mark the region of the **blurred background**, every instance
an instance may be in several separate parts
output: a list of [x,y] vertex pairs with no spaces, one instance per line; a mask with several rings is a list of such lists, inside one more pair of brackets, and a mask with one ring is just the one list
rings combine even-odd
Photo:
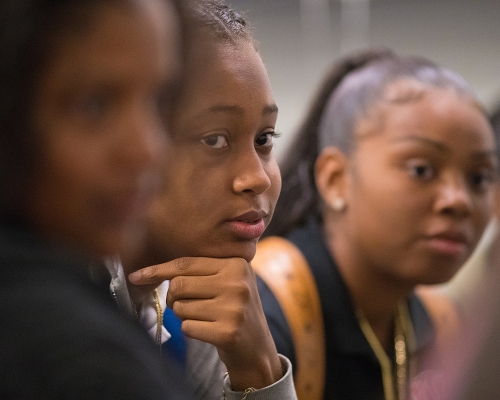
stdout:
[[500,0],[225,0],[233,7],[244,14],[251,25],[260,44],[260,50],[269,73],[275,97],[280,111],[277,126],[284,136],[276,141],[276,153],[281,157],[297,127],[300,123],[323,76],[334,61],[344,54],[368,46],[386,46],[400,53],[426,56],[444,66],[454,69],[466,78],[489,110],[493,110],[500,102]]

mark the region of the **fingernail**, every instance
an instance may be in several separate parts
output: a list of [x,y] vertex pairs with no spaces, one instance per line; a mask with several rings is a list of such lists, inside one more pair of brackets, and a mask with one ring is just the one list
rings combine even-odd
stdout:
[[140,270],[134,272],[129,274],[128,277],[129,281],[133,283],[135,283],[140,282],[143,275],[142,271]]

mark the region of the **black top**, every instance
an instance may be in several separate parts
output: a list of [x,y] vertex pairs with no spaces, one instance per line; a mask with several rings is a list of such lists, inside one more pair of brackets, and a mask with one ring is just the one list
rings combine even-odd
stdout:
[[148,336],[135,321],[120,314],[109,294],[109,281],[100,286],[90,280],[88,261],[81,257],[49,246],[20,228],[0,223],[0,377],[0,399],[187,399],[191,398],[181,386],[182,376],[172,367],[162,363],[158,350]]
[[[360,327],[345,283],[323,239],[320,226],[312,220],[305,227],[293,231],[287,238],[299,248],[307,260],[314,276],[320,297],[325,328],[326,370],[324,400],[377,400],[384,399],[381,367]],[[258,286],[267,320],[279,353],[288,357],[296,369],[294,349],[290,331],[283,313],[276,299],[265,283],[259,277]],[[431,321],[419,299],[413,294],[408,303],[417,342],[418,353],[433,340],[434,330]]]

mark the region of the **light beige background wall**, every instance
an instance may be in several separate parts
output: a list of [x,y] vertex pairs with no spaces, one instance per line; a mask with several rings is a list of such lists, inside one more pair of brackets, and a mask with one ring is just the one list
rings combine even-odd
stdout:
[[277,129],[283,132],[283,137],[277,140],[277,153],[281,156],[301,119],[325,71],[344,52],[367,46],[387,46],[401,53],[423,55],[459,72],[469,81],[487,107],[491,109],[500,103],[500,0],[227,0],[237,11],[246,11],[246,16],[253,27],[263,57],[269,72],[276,100],[280,110]]

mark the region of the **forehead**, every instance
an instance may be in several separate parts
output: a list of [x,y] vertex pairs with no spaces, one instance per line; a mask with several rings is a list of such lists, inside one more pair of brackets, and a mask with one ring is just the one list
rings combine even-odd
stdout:
[[49,69],[68,79],[76,79],[91,80],[101,74],[110,74],[104,78],[113,79],[119,79],[121,74],[127,75],[131,78],[137,77],[137,68],[143,68],[149,63],[149,69],[158,73],[166,74],[174,69],[178,61],[177,48],[177,22],[175,16],[167,6],[156,0],[139,0],[129,4],[104,3],[97,5],[88,15],[87,21],[63,36],[59,33],[52,43],[52,56],[49,60]]
[[438,141],[446,141],[453,145],[466,143],[475,148],[479,147],[493,149],[495,145],[493,133],[487,118],[476,102],[464,95],[459,94],[453,89],[424,86],[409,82],[398,86],[402,89],[397,91],[397,86],[391,88],[388,92],[392,96],[376,103],[366,117],[358,123],[356,132],[358,138],[367,138],[378,134],[388,140],[398,140],[402,137],[413,136],[419,136]]
[[191,49],[186,60],[186,84],[184,90],[183,99],[193,107],[205,108],[214,103],[225,103],[238,102],[243,104],[253,101],[260,101],[268,103],[274,103],[268,75],[261,58],[251,42],[244,40],[239,40],[233,44],[216,42],[209,40],[199,40]]

